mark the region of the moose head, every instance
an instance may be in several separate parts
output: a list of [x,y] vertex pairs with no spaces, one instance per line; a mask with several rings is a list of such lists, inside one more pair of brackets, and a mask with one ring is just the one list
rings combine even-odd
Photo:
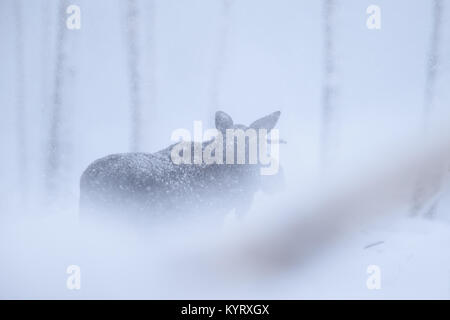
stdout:
[[[230,115],[222,111],[217,111],[215,115],[215,126],[219,133],[215,140],[219,142],[222,140],[222,146],[224,163],[229,164],[258,164],[264,167],[270,165],[271,170],[261,170],[262,175],[268,175],[275,174],[274,170],[278,171],[278,154],[279,148],[278,144],[273,144],[270,151],[275,158],[268,156],[268,145],[274,140],[279,140],[278,136],[278,132],[270,133],[278,122],[281,112],[277,111],[270,114],[255,121],[248,126],[240,124],[235,124]],[[269,133],[274,139],[268,140]]]

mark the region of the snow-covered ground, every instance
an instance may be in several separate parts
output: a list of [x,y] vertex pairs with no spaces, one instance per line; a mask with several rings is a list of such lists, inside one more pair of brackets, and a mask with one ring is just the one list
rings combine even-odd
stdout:
[[[169,253],[168,239],[159,238],[159,244],[152,243],[153,238],[126,232],[92,229],[87,232],[72,219],[62,218],[6,224],[2,225],[0,281],[2,285],[0,298],[57,298],[70,299],[93,298],[188,298],[307,299],[450,299],[450,256],[447,251],[450,244],[450,223],[441,221],[402,217],[395,219],[388,219],[358,230],[324,249],[313,258],[303,261],[299,265],[267,274],[241,276],[220,268],[205,268],[202,259],[181,254],[179,260]],[[66,268],[73,263],[81,267],[81,290],[68,290]],[[369,290],[366,283],[370,275],[366,272],[369,265],[377,265],[380,269],[380,290]],[[207,253],[212,256],[221,253],[212,251]],[[176,261],[174,265],[165,264]]]

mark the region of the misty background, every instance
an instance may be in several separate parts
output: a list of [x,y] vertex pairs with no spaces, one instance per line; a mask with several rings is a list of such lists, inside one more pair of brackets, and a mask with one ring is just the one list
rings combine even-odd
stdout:
[[[280,146],[280,161],[286,177],[287,191],[279,191],[291,201],[303,203],[313,184],[319,184],[330,176],[344,174],[349,186],[361,177],[352,171],[358,159],[376,168],[378,162],[387,163],[393,151],[407,145],[414,147],[433,127],[433,123],[450,118],[450,4],[440,0],[388,1],[207,0],[51,1],[0,0],[0,147],[0,220],[2,224],[0,260],[0,298],[83,298],[99,297],[142,298],[213,297],[356,298],[405,297],[446,298],[450,297],[449,220],[450,201],[446,201],[448,167],[426,183],[416,172],[411,172],[410,197],[392,220],[386,217],[373,228],[359,230],[339,246],[300,271],[275,277],[274,286],[210,291],[206,288],[181,292],[175,284],[160,286],[142,279],[157,257],[139,255],[148,245],[134,236],[82,229],[78,224],[79,176],[91,162],[108,154],[133,151],[154,152],[169,146],[171,133],[178,128],[192,129],[194,119],[203,121],[205,127],[213,127],[215,110],[224,110],[237,122],[247,124],[278,109],[282,113],[277,127],[288,144]],[[366,289],[366,266],[376,263],[386,270],[385,287],[375,293]],[[83,276],[80,292],[67,291],[65,267],[80,263]],[[368,30],[366,9],[373,3],[381,8],[381,30]],[[287,202],[277,205],[279,195],[258,194],[252,211],[259,212],[269,202],[282,211]],[[68,30],[66,8],[73,4],[81,8],[81,29]],[[381,245],[365,251],[364,246],[380,241]],[[109,286],[107,278],[119,274],[114,285]]]

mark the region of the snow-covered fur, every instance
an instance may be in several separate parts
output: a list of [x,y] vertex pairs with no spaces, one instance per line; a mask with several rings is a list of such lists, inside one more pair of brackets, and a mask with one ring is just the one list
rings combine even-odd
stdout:
[[[261,186],[262,180],[266,178],[260,175],[260,164],[244,164],[240,165],[226,164],[173,164],[171,156],[171,151],[175,144],[155,153],[126,153],[109,155],[93,162],[82,174],[80,184],[80,206],[81,214],[96,214],[100,211],[104,214],[118,214],[128,216],[136,213],[150,217],[164,216],[165,217],[185,215],[192,212],[202,212],[212,215],[221,215],[235,209],[237,214],[242,214],[250,207],[254,194]],[[223,133],[227,129],[246,129],[246,126],[234,124],[230,116],[220,110],[216,115],[216,128]],[[252,123],[250,128],[263,128],[269,131],[274,127],[281,113],[275,112]],[[202,151],[210,141],[202,143]],[[282,180],[282,174],[280,170],[277,177]],[[269,182],[274,183],[275,178],[271,177]]]

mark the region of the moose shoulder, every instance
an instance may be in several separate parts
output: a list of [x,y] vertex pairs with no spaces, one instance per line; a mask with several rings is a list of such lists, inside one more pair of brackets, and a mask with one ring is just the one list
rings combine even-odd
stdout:
[[[243,214],[250,206],[255,192],[262,186],[264,182],[259,170],[262,165],[258,162],[254,164],[247,163],[238,165],[226,163],[225,158],[227,142],[225,132],[232,130],[263,129],[267,132],[274,128],[280,116],[280,112],[273,113],[254,122],[248,127],[234,123],[231,117],[224,112],[218,111],[215,117],[216,128],[219,132],[218,136],[223,137],[223,164],[216,163],[208,164],[204,163],[196,164],[175,164],[172,158],[172,151],[177,144],[172,145],[167,148],[155,153],[126,153],[109,155],[95,161],[83,172],[80,182],[80,210],[82,215],[103,215],[118,214],[124,216],[135,214],[141,214],[147,217],[158,216],[183,215],[187,213],[197,213],[213,215],[220,215],[235,209],[237,214]],[[204,150],[211,141],[195,145],[191,143],[191,148]],[[247,159],[249,146],[247,141],[244,149]],[[277,175],[282,179],[280,171]],[[269,180],[274,181],[273,177]]]

